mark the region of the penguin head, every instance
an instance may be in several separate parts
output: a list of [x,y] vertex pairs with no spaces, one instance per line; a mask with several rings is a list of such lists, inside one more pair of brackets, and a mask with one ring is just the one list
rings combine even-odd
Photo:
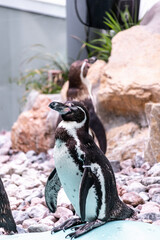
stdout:
[[96,57],[92,57],[88,59],[80,60],[76,61],[71,64],[69,72],[69,81],[70,87],[77,88],[79,88],[80,87],[82,83],[84,83],[83,81],[86,77],[89,69],[90,67],[97,59]]
[[56,111],[58,111],[62,118],[65,122],[75,122],[79,124],[82,123],[88,128],[89,120],[89,115],[87,110],[82,103],[75,101],[67,101],[67,102],[63,104],[64,103],[56,102],[51,102],[49,105],[50,108]]

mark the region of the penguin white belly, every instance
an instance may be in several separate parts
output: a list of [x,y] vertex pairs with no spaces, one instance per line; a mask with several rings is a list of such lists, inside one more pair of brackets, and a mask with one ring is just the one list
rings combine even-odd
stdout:
[[[65,143],[58,139],[57,139],[55,143],[54,152],[54,156],[55,166],[59,177],[63,188],[67,196],[71,202],[77,214],[80,216],[79,201],[79,192],[82,176],[82,172],[81,172],[71,156]],[[86,221],[90,221],[96,218],[96,216],[97,202],[94,188],[92,187],[89,191],[86,201]]]

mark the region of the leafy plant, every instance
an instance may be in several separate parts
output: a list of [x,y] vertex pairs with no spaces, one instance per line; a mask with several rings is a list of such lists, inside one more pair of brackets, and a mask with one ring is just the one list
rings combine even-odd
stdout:
[[[62,86],[67,79],[68,77],[69,66],[58,56],[53,56],[52,54],[48,53],[43,53],[42,51],[38,51],[38,52],[30,57],[24,60],[22,64],[24,69],[25,66],[25,70],[20,72],[20,76],[16,82],[20,85],[25,85],[26,94],[27,93],[33,89],[37,90],[41,93],[48,94],[58,93],[61,89]],[[30,69],[26,69],[28,65],[32,63],[40,60],[46,63],[41,67]],[[38,46],[42,47],[42,46],[38,44],[33,46],[34,48]]]
[[85,42],[84,41],[83,48],[84,46],[84,45],[90,48],[89,57],[93,56],[97,56],[97,58],[107,61],[111,53],[112,45],[112,38],[119,32],[129,28],[135,25],[139,24],[139,21],[138,23],[135,21],[137,20],[132,18],[127,8],[126,9],[123,13],[121,10],[120,14],[122,22],[122,23],[119,22],[114,12],[108,13],[110,12],[106,12],[106,17],[104,18],[104,22],[106,26],[110,28],[111,30],[99,32],[96,31],[98,38],[95,39],[90,41],[89,43]]

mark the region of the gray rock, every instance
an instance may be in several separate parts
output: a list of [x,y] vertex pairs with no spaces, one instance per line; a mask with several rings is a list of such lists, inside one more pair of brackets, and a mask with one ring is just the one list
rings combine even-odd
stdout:
[[43,194],[42,195],[42,190],[40,189],[38,189],[35,191],[25,199],[26,202],[30,202],[32,199],[32,198],[39,197],[37,198],[42,198]]
[[27,152],[26,155],[27,158],[30,159],[37,154],[36,153],[34,150],[31,150]]
[[148,172],[148,175],[151,176],[155,177],[156,176],[160,176],[160,163],[156,163]]
[[126,190],[129,192],[138,192],[136,193],[145,192],[146,191],[146,187],[142,184],[138,182],[135,181],[131,183],[127,186]]
[[137,154],[136,153],[134,160],[134,166],[137,168],[141,168],[141,167],[144,163],[144,159],[141,155]]
[[42,224],[33,224],[35,225],[30,225],[28,228],[28,232],[45,232],[50,230],[51,229],[48,225]]
[[153,187],[149,189],[149,196],[152,197],[156,194],[160,194],[160,188],[159,187],[157,188],[158,187],[153,188]]
[[14,220],[15,220],[16,224],[22,224],[24,220],[28,219],[29,217],[28,213],[25,211],[23,211],[19,210],[21,211],[15,210],[12,211],[12,212]]
[[43,162],[46,161],[47,157],[46,153],[42,152],[38,154],[37,159],[39,162]]
[[153,212],[150,213],[138,214],[138,218],[142,220],[150,220],[154,222],[155,221],[160,220],[160,214],[152,213]]
[[146,177],[142,179],[141,182],[143,185],[147,186],[153,184],[160,184],[160,177]]
[[111,162],[110,160],[110,163],[114,172],[116,173],[121,171],[120,161],[116,160],[112,160]]
[[41,204],[38,204],[35,206],[28,207],[26,211],[29,216],[29,217],[34,218],[38,218],[40,219],[47,215],[48,211],[48,209]]
[[157,202],[159,205],[160,203],[160,194],[154,194],[152,198],[152,201]]

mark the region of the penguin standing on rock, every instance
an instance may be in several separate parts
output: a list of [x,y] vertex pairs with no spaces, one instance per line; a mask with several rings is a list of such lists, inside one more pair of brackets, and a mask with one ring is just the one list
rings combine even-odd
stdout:
[[111,166],[108,160],[102,151],[98,147],[93,140],[93,139],[89,134],[89,115],[87,110],[82,103],[72,101],[74,102],[68,102],[64,104],[57,102],[50,103],[49,107],[54,110],[59,112],[62,118],[62,120],[58,126],[55,133],[55,141],[54,152],[55,168],[48,179],[45,190],[45,196],[47,205],[52,212],[55,211],[57,203],[57,194],[62,185],[66,194],[70,200],[78,216],[67,220],[59,226],[53,228],[52,233],[69,228],[76,225],[83,223],[80,227],[75,227],[74,231],[67,235],[67,237],[76,238],[93,229],[104,224],[109,221],[114,220],[119,220],[131,217],[134,212],[119,199],[117,191],[115,177]]
[[104,153],[106,152],[107,144],[106,135],[105,130],[102,123],[96,113],[93,104],[93,100],[91,88],[91,84],[87,78],[87,74],[90,67],[97,59],[96,57],[94,57],[87,59],[83,60],[79,60],[72,63],[69,72],[69,85],[66,94],[66,99],[64,100],[71,101],[78,101],[83,103],[89,112],[90,120],[89,126],[94,136],[97,139],[99,146]]

